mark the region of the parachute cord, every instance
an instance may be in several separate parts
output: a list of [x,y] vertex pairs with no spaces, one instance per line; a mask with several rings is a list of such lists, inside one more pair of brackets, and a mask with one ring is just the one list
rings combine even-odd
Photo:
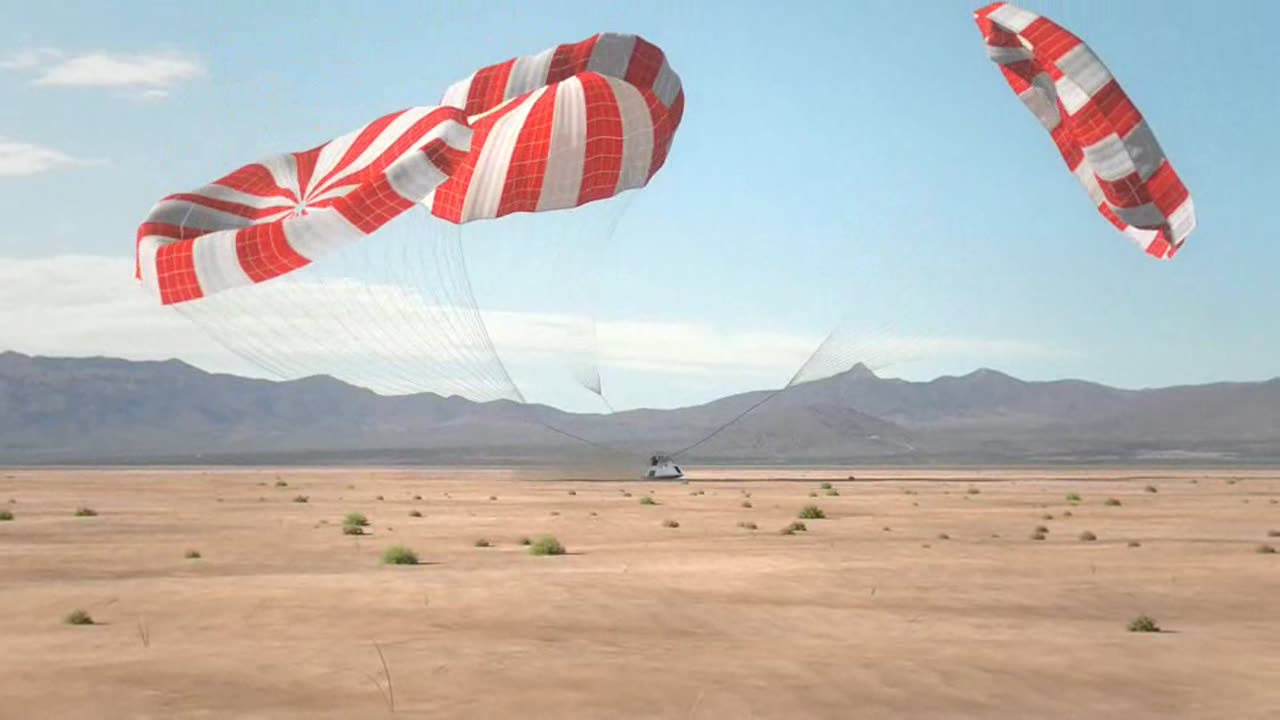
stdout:
[[680,450],[672,454],[673,459],[706,443],[756,409],[787,389],[788,386],[769,392],[765,397],[717,428],[711,433],[695,443]]
[[629,452],[600,443],[588,439],[562,429],[555,427],[543,420],[535,418],[534,422],[556,433],[592,446],[610,453],[630,456]]

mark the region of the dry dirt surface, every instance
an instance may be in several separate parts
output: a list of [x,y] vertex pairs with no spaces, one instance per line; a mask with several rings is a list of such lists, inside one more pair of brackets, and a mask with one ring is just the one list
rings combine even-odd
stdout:
[[[793,470],[732,468],[695,473],[687,484],[570,480],[505,470],[0,470],[0,548],[0,718],[1090,718],[1280,718],[1280,556],[1259,551],[1280,528],[1280,472],[1060,471]],[[520,538],[554,534],[570,551],[563,556],[532,557]],[[417,551],[419,565],[384,566],[382,551],[398,543]],[[810,503],[827,514],[793,535],[779,533]],[[363,512],[372,523],[364,536],[342,534],[348,512]],[[1164,633],[1129,633],[1127,624],[1142,613],[1154,617]],[[95,625],[70,625],[63,619],[76,608],[91,614]]]

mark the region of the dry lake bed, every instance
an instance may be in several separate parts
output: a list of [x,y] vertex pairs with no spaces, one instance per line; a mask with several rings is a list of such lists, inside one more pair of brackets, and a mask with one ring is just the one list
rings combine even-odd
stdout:
[[[0,718],[1092,718],[1280,718],[1280,555],[1265,550],[1280,547],[1280,470],[809,470],[722,468],[695,471],[686,483],[566,480],[552,473],[494,469],[31,469],[1,471],[0,570]],[[521,541],[557,537],[567,554],[535,557]],[[382,553],[397,544],[416,552],[417,565],[385,565]],[[807,504],[818,506],[826,518],[801,520],[807,529],[783,534]],[[344,534],[344,516],[357,511],[370,521],[360,535]],[[1144,614],[1163,632],[1129,632],[1128,624]],[[74,610],[84,610],[94,624],[68,624]]]

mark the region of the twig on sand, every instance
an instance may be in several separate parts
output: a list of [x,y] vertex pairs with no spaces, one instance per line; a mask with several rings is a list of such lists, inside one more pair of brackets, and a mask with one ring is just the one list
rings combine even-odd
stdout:
[[688,718],[691,720],[694,718],[695,714],[703,699],[706,690],[701,688],[698,694],[688,713]]
[[[393,714],[395,711],[395,704],[394,689],[389,668],[382,650],[379,643],[373,643],[380,660],[386,682],[386,697],[389,709]],[[380,683],[378,688],[382,689]]]

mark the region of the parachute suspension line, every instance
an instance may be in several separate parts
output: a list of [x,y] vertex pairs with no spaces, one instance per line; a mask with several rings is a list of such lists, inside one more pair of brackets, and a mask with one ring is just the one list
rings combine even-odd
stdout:
[[[600,293],[599,278],[594,276],[594,281],[589,289],[591,300],[588,304],[588,342],[587,355],[588,365],[577,379],[580,385],[599,397],[611,415],[616,412],[604,391],[598,328],[598,308],[600,304]],[[632,191],[626,191],[616,201],[618,208],[608,219],[608,226],[598,244],[592,242],[589,247],[609,249],[613,245],[618,227],[623,217],[630,209],[636,193]],[[580,237],[577,244],[581,247],[587,244]]]
[[788,385],[769,392],[766,396],[715,429],[703,438],[692,444],[673,453],[672,458],[678,457],[706,443],[737,422],[788,388]]
[[[797,379],[801,377],[803,372],[822,351],[829,346],[839,327],[831,331],[810,355],[791,378],[786,385],[768,392],[764,397],[717,427],[711,432],[696,442],[673,453],[672,457],[678,457],[701,446],[741,420],[754,411],[785,391],[801,383],[797,383]],[[888,365],[879,365],[883,367]]]
[[457,247],[458,251],[458,263],[460,270],[457,276],[462,287],[462,291],[472,307],[477,307],[474,320],[477,331],[483,341],[485,350],[493,356],[497,363],[497,369],[501,374],[501,378],[512,390],[517,401],[525,403],[525,397],[513,380],[496,347],[480,313],[471,283],[466,258],[465,248],[459,243]]
[[630,452],[588,439],[568,431],[558,428],[539,418],[535,418],[534,422],[556,433],[610,453],[614,454],[630,456]]

